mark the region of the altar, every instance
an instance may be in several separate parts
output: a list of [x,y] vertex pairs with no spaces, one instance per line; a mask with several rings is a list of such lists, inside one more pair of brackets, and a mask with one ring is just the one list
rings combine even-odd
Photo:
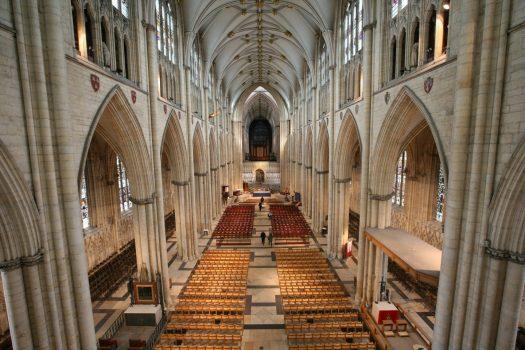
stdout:
[[257,190],[253,192],[252,196],[255,197],[271,197],[271,192],[267,190]]
[[372,315],[374,320],[378,325],[382,324],[384,320],[390,320],[395,323],[399,317],[399,311],[396,306],[392,303],[384,301],[379,302],[374,302],[372,306]]

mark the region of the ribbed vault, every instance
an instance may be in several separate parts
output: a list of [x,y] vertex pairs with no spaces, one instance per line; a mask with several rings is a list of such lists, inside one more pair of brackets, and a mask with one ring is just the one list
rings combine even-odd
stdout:
[[313,61],[318,35],[323,35],[331,48],[329,32],[333,29],[336,0],[217,0],[195,1],[185,0],[182,5],[184,15],[185,27],[189,33],[186,47],[190,49],[195,38],[199,36],[207,71],[214,65],[218,81],[223,87],[223,91],[234,103],[245,90],[255,85],[267,84],[273,87],[286,101],[290,101],[294,87],[302,85],[301,77],[306,69],[313,69],[309,66]]

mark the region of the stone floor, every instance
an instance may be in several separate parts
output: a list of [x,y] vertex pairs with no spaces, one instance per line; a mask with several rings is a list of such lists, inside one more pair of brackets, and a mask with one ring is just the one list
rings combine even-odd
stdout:
[[[287,340],[284,328],[284,321],[274,251],[275,247],[270,247],[267,240],[263,246],[258,234],[264,230],[267,234],[270,227],[268,215],[268,204],[260,213],[257,207],[254,221],[255,233],[252,237],[252,242],[251,246],[228,247],[222,248],[216,246],[216,241],[209,236],[199,237],[199,249],[202,253],[205,249],[249,249],[252,254],[248,275],[248,295],[245,314],[245,329],[243,335],[242,349],[248,350],[275,349],[287,349]],[[434,313],[427,309],[419,295],[406,289],[400,281],[395,280],[394,276],[390,276],[387,286],[391,289],[392,300],[402,305],[413,322],[431,339],[434,317]],[[111,298],[94,303],[95,321],[97,328],[97,337],[101,336],[111,325],[118,316],[129,304],[129,297],[125,288],[121,287]],[[169,253],[169,267],[171,283],[170,296],[175,303],[178,295],[186,283],[197,261],[184,262],[176,255],[176,245],[168,243]],[[331,265],[339,278],[351,295],[355,295],[355,287],[354,282],[357,272],[357,266],[352,259],[343,260],[331,259]],[[409,338],[388,338],[394,349],[413,349],[413,344],[423,344],[422,340],[417,333],[411,330]],[[132,327],[123,327],[115,337],[127,343],[126,337],[133,337],[137,338],[139,333]],[[315,234],[310,240],[310,246],[316,246],[326,251],[327,247],[326,238]],[[140,338],[144,339],[152,330],[144,329]]]

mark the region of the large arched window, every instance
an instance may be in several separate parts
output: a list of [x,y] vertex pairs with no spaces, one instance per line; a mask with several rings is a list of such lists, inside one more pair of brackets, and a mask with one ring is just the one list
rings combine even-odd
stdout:
[[396,38],[394,35],[391,41],[391,78],[392,80],[396,78],[396,65],[397,43]]
[[396,168],[395,180],[394,185],[394,195],[392,198],[392,203],[399,206],[404,206],[405,202],[405,189],[407,173],[407,163],[408,159],[406,150],[404,150],[399,157],[398,162]]
[[391,14],[392,18],[396,17],[398,13],[408,5],[408,0],[391,0]]
[[129,179],[128,181],[126,170],[124,165],[120,158],[117,155],[116,162],[118,179],[119,191],[119,196],[120,206],[121,212],[126,212],[132,208],[132,203],[130,197],[131,193],[130,190]]
[[127,79],[131,79],[131,70],[130,61],[129,42],[127,36],[125,36],[123,42],[123,47],[124,51],[123,55],[124,61],[124,75]]
[[425,57],[426,62],[433,61],[435,56],[435,45],[436,23],[436,11],[433,5],[428,15],[427,26],[427,34],[426,38],[427,38],[426,44]]
[[128,18],[129,14],[129,6],[128,1],[130,0],[112,0],[112,4],[114,8],[120,12],[124,17]]
[[399,51],[400,49],[399,56],[399,76],[403,75],[405,73],[406,67],[405,61],[406,51],[406,33],[405,28],[403,28],[400,35],[399,42]]
[[163,54],[166,59],[173,63],[176,63],[177,53],[177,48],[176,37],[177,39],[175,16],[170,3],[165,0],[155,0],[156,14],[156,25],[158,50]]
[[363,31],[363,15],[362,0],[354,0],[348,2],[345,11],[345,17],[343,22],[344,58],[344,62],[347,62],[362,49]]
[[71,6],[72,22],[72,26],[74,38],[74,47],[77,52],[80,50],[79,36],[78,15],[78,9],[75,0],[71,0]]
[[89,228],[90,226],[89,212],[88,201],[88,191],[87,184],[85,176],[85,174],[84,173],[81,180],[80,191],[80,203],[81,211],[82,225],[84,229]]
[[93,30],[93,23],[91,15],[87,5],[84,9],[85,30],[86,44],[87,56],[90,61],[94,61],[94,51]]
[[122,54],[122,50],[121,37],[117,29],[115,27],[114,32],[115,50],[116,66],[116,70],[117,74],[122,75],[124,74]]

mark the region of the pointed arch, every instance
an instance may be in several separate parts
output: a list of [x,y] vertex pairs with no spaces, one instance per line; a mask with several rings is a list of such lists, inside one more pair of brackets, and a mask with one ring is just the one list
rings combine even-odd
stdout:
[[354,155],[357,149],[361,149],[361,140],[357,124],[353,115],[350,111],[347,111],[342,124],[341,125],[336,144],[336,150],[334,154],[334,167],[335,165],[334,174],[335,178],[341,180],[350,178],[353,164],[354,162]]
[[312,131],[310,126],[308,126],[306,134],[305,143],[305,144],[304,165],[307,167],[311,167],[312,165]]
[[329,136],[327,127],[324,121],[320,125],[317,146],[318,151],[319,149],[319,155],[317,159],[317,171],[322,172],[327,172],[329,169]]
[[198,122],[194,130],[193,141],[193,150],[194,172],[197,173],[202,174],[207,171],[206,160],[206,151],[204,139],[201,126]]
[[38,253],[41,248],[40,235],[38,224],[38,211],[36,205],[28,187],[15,163],[11,157],[3,143],[0,142],[0,266],[10,261],[22,258],[33,256]]
[[490,215],[489,239],[493,248],[513,253],[525,254],[525,210],[522,209],[525,207],[525,137],[511,156],[509,164],[502,178],[489,207]]
[[435,143],[442,167],[446,178],[448,173],[448,169],[442,142],[434,122],[430,114],[420,99],[408,87],[404,86],[394,100],[381,126],[373,152],[371,171],[375,176],[370,179],[370,188],[373,194],[384,195],[389,195],[392,191],[392,172],[395,168],[398,157],[404,146],[423,129],[428,125]]
[[179,182],[183,182],[188,181],[188,177],[189,173],[188,168],[188,158],[184,135],[176,114],[173,110],[169,116],[165,127],[162,144],[161,154],[168,154],[168,160],[172,174],[172,180]]
[[210,130],[209,137],[209,153],[210,165],[211,169],[217,169],[219,166],[219,161],[217,151],[217,144],[215,136],[213,130]]
[[79,185],[83,174],[91,143],[95,133],[104,139],[124,162],[133,193],[133,197],[138,198],[149,198],[154,193],[150,156],[145,138],[139,121],[120,86],[116,85],[108,94],[99,108],[93,121],[85,141],[77,180]]

